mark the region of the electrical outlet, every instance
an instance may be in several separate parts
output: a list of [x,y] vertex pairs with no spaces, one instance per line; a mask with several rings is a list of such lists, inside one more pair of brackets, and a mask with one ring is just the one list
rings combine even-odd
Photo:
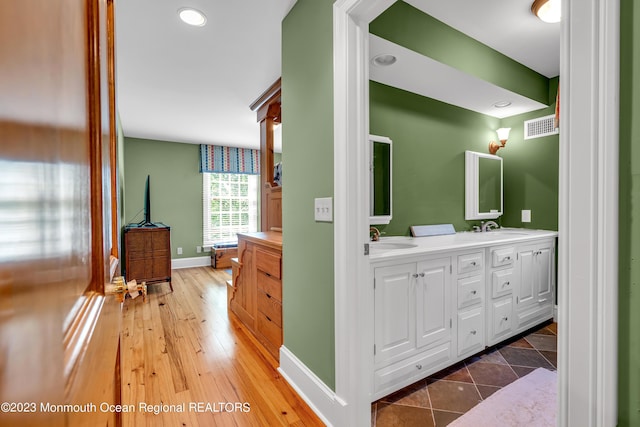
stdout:
[[522,210],[521,213],[521,222],[526,223],[530,223],[531,221],[531,210]]
[[199,253],[203,252],[202,251],[202,247],[201,246],[197,246],[196,248],[196,252]]
[[177,249],[177,253],[178,255],[182,255],[183,253],[182,247],[178,247]]
[[314,205],[314,215],[315,221],[326,222],[332,222],[332,197],[325,198],[315,198]]

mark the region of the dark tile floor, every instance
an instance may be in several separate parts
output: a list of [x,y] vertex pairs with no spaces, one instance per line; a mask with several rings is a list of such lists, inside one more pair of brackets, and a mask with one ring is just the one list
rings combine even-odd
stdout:
[[372,404],[372,427],[414,427],[445,426],[501,388],[539,367],[555,370],[557,365],[557,323],[548,323],[502,344],[488,349],[483,353],[472,357],[381,399]]

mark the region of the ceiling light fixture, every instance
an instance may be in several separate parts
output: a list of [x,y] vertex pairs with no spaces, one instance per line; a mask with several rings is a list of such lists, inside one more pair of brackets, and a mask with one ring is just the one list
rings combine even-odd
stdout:
[[372,63],[375,65],[384,67],[385,66],[389,66],[393,64],[397,61],[397,59],[394,55],[388,54],[381,54],[372,58]]
[[543,21],[549,23],[556,23],[560,22],[561,18],[561,0],[534,0],[534,1],[531,7],[531,12]]
[[513,103],[510,101],[505,100],[503,101],[499,101],[493,104],[494,107],[497,108],[504,108],[509,106]]
[[201,12],[195,9],[191,8],[180,8],[178,12],[180,19],[187,24],[194,26],[204,26],[207,20],[205,15]]

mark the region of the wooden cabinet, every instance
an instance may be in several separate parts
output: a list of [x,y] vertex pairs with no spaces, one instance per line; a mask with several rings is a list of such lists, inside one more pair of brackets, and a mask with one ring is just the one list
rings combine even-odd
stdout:
[[156,223],[157,227],[151,227],[127,226],[124,231],[125,261],[126,281],[134,279],[139,282],[153,283],[162,282],[169,282],[172,291],[173,290],[171,282],[171,261],[170,228],[164,224]]
[[279,361],[279,349],[283,342],[282,335],[282,233],[270,231],[257,233],[238,234],[238,256],[237,271],[234,275],[231,290],[232,294],[229,299],[229,307],[249,329],[269,353]]

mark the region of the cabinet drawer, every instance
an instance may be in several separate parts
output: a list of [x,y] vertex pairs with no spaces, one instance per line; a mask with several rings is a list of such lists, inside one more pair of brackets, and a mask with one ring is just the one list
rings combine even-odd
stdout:
[[381,397],[386,394],[384,390],[396,390],[401,387],[432,373],[446,364],[451,359],[451,346],[449,342],[443,344],[391,365],[375,371],[374,376],[374,392],[377,397]]
[[282,285],[280,280],[258,269],[257,274],[257,285],[258,289],[264,292],[279,301],[282,301]]
[[493,338],[506,334],[511,331],[513,322],[512,303],[512,298],[508,298],[493,302],[492,331]]
[[258,311],[257,316],[257,326],[258,332],[264,336],[267,340],[277,348],[281,347],[282,341],[282,331],[281,327],[276,324],[263,313]]
[[469,352],[482,350],[484,346],[484,311],[482,306],[477,308],[465,311],[458,314],[458,356]]
[[257,269],[262,271],[275,277],[279,279],[281,278],[281,258],[280,254],[271,253],[260,249],[256,249],[256,265]]
[[470,273],[472,272],[481,271],[483,268],[483,252],[477,252],[468,254],[459,255],[457,261],[457,270],[458,274]]
[[514,285],[514,278],[513,269],[503,269],[505,270],[492,271],[492,294],[493,298],[512,293]]
[[281,327],[282,311],[281,303],[277,300],[262,291],[258,291],[258,310],[264,314],[268,318],[266,319],[273,322],[277,325]]
[[494,249],[491,252],[492,256],[492,267],[499,267],[512,265],[515,259],[515,250],[512,246],[508,248]]
[[480,303],[483,301],[484,289],[484,280],[482,275],[479,275],[461,279],[458,280],[458,308],[466,307]]

